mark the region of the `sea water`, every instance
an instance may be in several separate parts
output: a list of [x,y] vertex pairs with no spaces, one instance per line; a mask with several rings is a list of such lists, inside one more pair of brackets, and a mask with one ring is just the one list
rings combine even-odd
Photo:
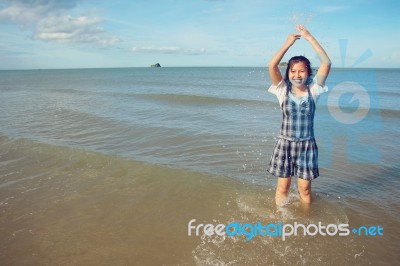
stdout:
[[[2,244],[0,258],[8,263],[57,264],[108,263],[124,264],[183,263],[205,265],[282,263],[319,264],[353,263],[364,264],[395,263],[400,260],[395,251],[399,248],[399,169],[399,93],[397,87],[400,77],[399,69],[333,69],[327,81],[330,90],[319,98],[315,122],[315,131],[320,153],[320,177],[313,182],[314,203],[305,213],[293,188],[288,204],[277,210],[273,203],[275,179],[265,171],[280,128],[281,116],[279,105],[275,96],[267,92],[270,82],[266,68],[250,67],[140,68],[0,71],[0,157],[0,200]],[[272,238],[255,238],[249,242],[239,238],[191,237],[187,235],[187,222],[193,218],[205,222],[228,222],[236,219],[255,223],[261,219],[272,221],[346,223],[357,225],[381,225],[384,229],[384,237],[300,237],[285,242]]]

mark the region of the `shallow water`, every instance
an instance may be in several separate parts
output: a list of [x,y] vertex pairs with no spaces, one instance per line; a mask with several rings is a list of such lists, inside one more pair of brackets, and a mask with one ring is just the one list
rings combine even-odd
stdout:
[[[397,262],[398,238],[398,214],[388,212],[381,206],[360,200],[356,202],[321,193],[315,193],[313,207],[307,208],[299,202],[294,190],[286,206],[276,209],[273,203],[273,189],[267,186],[244,184],[225,177],[215,176],[143,163],[102,154],[38,143],[27,140],[12,140],[2,136],[1,145],[2,171],[0,234],[2,241],[0,256],[4,265],[19,265],[23,264],[38,265],[48,264],[69,265],[83,264],[116,265],[154,265],[161,264],[172,265],[183,264],[216,265],[292,264],[321,265],[355,264],[359,265]],[[188,236],[188,222],[195,218],[197,223],[225,224],[236,221],[243,223],[299,223],[307,225],[313,223],[333,224],[348,223],[353,227],[363,225],[381,225],[384,229],[385,236],[290,236],[283,241],[280,237],[256,236],[249,242],[242,236]]]

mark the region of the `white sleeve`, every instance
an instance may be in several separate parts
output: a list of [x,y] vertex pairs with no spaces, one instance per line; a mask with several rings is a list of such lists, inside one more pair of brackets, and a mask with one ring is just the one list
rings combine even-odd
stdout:
[[328,88],[325,83],[325,86],[321,86],[317,83],[317,79],[318,78],[314,77],[312,83],[310,85],[310,90],[311,94],[316,102],[317,102],[320,95],[320,94],[324,93],[328,91]]
[[285,81],[283,79],[276,85],[273,84],[269,87],[268,92],[269,92],[276,95],[278,99],[279,103],[279,105],[281,105],[285,97],[287,89],[287,85]]

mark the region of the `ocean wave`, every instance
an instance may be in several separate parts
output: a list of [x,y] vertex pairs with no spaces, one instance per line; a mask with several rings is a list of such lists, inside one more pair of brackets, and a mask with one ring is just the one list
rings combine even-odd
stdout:
[[258,99],[260,100],[254,99],[245,99],[225,98],[210,96],[198,95],[176,94],[136,94],[131,97],[168,103],[181,104],[194,105],[192,104],[199,105],[215,105],[219,104],[228,105],[256,105],[263,106],[261,105],[272,106],[276,106],[276,102],[270,102],[266,100]]

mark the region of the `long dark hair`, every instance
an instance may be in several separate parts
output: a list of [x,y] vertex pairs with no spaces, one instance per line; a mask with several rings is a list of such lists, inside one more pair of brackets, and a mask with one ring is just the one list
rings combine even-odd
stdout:
[[310,61],[307,58],[303,56],[295,56],[291,58],[288,63],[287,66],[284,79],[287,85],[288,89],[292,88],[291,87],[291,83],[289,79],[289,72],[292,67],[292,65],[296,63],[303,62],[306,66],[306,67],[308,74],[308,79],[306,83],[306,85],[309,85],[311,83],[312,79],[312,70]]

